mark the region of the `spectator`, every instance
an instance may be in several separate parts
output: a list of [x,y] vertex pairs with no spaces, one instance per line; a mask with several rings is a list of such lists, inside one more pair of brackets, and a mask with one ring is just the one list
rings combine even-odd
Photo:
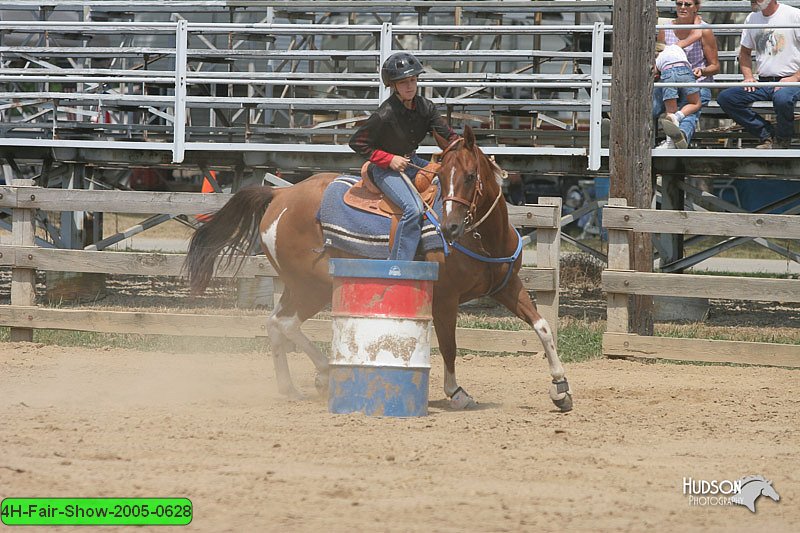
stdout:
[[[658,41],[667,45],[676,44],[683,47],[697,82],[713,82],[713,76],[719,72],[720,68],[719,64],[717,42],[712,30],[706,28],[701,30],[701,40],[687,44],[693,30],[672,29],[659,30]],[[659,147],[668,148],[678,147],[686,148],[694,135],[701,112],[699,111],[688,116],[679,123],[679,132],[675,132],[675,138],[669,136]],[[699,24],[703,22],[697,14],[700,7],[700,0],[677,0],[676,5],[676,17],[670,24]],[[654,89],[653,104],[653,117],[657,118],[665,112],[665,108],[663,100],[663,88]],[[709,87],[700,87],[700,94],[701,110],[711,99],[711,92]],[[679,98],[677,103],[682,106],[686,104],[685,98]]]
[[[673,147],[684,148],[688,145],[679,126],[681,121],[701,110],[700,87],[693,87],[664,87],[662,93],[666,114],[661,116],[660,121],[662,128],[668,137],[668,141],[673,141],[672,146],[663,146],[663,148]],[[661,81],[667,83],[693,83],[695,79],[686,55],[683,48],[677,44],[666,46],[656,58],[656,66],[659,72]],[[700,30],[694,30],[692,33],[693,43],[701,38]],[[677,102],[679,97],[686,101],[679,111]]]
[[[758,149],[789,148],[793,134],[794,122],[794,106],[800,95],[800,87],[760,87],[749,86],[727,88],[718,95],[719,105],[734,121],[743,126],[745,130],[759,139]],[[745,82],[756,82],[753,72],[752,53],[755,49],[758,81],[763,82],[800,82],[800,28],[774,28],[743,29],[739,57],[740,69]],[[752,11],[745,20],[745,24],[759,24],[773,26],[800,25],[800,10],[773,0],[750,0]],[[757,101],[772,101],[776,116],[775,126],[751,109],[751,104]]]

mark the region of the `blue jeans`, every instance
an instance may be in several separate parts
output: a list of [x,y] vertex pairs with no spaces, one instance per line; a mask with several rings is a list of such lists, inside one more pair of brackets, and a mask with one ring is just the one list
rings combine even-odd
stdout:
[[[372,170],[373,180],[378,188],[393,202],[404,211],[398,223],[393,245],[388,259],[413,261],[421,238],[421,227],[424,208],[420,196],[399,173],[390,169],[385,169],[374,166]],[[413,154],[410,159],[412,164],[424,168],[429,162]],[[413,182],[418,169],[410,166],[405,169],[405,173]]]
[[[696,80],[690,68],[686,66],[676,66],[661,72],[660,81],[664,83],[692,83]],[[662,87],[663,94],[662,99],[665,100],[675,99],[699,92],[701,87]]]
[[[793,137],[794,123],[794,104],[800,97],[800,87],[783,87],[776,91],[774,87],[758,87],[752,92],[747,92],[741,87],[733,87],[723,90],[718,96],[718,103],[728,116],[761,141],[774,136],[778,139],[789,140]],[[752,103],[758,101],[772,101],[776,116],[776,125],[774,126],[751,108]]]
[[[696,130],[701,113],[703,107],[709,103],[711,99],[711,90],[707,87],[701,87],[700,92],[701,110],[696,113],[686,116],[680,123],[679,127],[686,137],[687,143],[690,142]],[[655,87],[653,95],[653,118],[656,119],[665,112],[663,89],[662,87]],[[687,103],[684,96],[679,96],[677,104],[679,109]]]

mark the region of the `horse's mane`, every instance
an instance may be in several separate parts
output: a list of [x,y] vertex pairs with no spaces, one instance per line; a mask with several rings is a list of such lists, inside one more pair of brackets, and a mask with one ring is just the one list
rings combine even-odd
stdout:
[[773,484],[768,480],[760,475],[750,475],[752,476],[747,476],[741,479],[740,480],[742,486],[754,481],[759,481],[764,482],[770,485]]
[[487,156],[476,143],[472,148],[477,159],[487,165],[497,184],[502,186],[502,182],[508,177],[508,173],[505,171],[498,165],[493,156]]

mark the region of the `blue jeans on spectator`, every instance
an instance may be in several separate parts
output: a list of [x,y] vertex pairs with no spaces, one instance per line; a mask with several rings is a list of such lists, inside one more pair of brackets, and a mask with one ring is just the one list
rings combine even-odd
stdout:
[[[702,109],[711,101],[711,90],[707,87],[701,87],[700,92],[701,110],[696,113],[686,116],[680,123],[679,127],[686,137],[687,143],[690,142],[696,130]],[[656,119],[665,112],[663,89],[662,87],[655,87],[653,95],[653,118]],[[679,96],[677,104],[679,109],[688,103],[683,96]]]
[[[403,213],[398,223],[393,245],[388,260],[398,260],[413,261],[421,238],[422,217],[424,209],[420,196],[404,178],[396,171],[373,166],[372,171],[373,180],[377,187],[393,202],[402,209]],[[429,162],[413,154],[410,159],[412,164],[424,168]],[[404,172],[413,182],[418,169],[409,165]]]
[[[800,97],[800,87],[783,87],[776,91],[774,87],[758,87],[752,92],[745,91],[743,87],[732,87],[724,90],[718,95],[717,101],[725,113],[748,132],[755,136],[761,141],[774,137],[780,140],[791,140],[794,129],[794,104]],[[774,126],[753,110],[751,104],[758,101],[772,101],[776,116],[776,125]]]

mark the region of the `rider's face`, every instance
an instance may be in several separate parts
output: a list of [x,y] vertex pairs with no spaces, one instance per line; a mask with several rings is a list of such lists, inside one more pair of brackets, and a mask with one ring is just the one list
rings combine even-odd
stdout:
[[417,76],[411,76],[394,82],[394,88],[400,100],[404,102],[412,100],[416,94],[417,90]]

